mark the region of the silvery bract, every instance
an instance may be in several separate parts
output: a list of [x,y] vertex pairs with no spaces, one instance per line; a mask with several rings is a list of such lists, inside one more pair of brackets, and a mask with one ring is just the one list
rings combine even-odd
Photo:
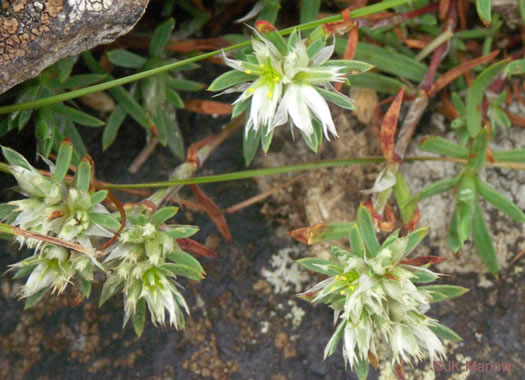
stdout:
[[[348,109],[353,109],[353,102],[347,97],[335,91],[331,85],[332,82],[344,82],[348,73],[352,74],[369,70],[372,66],[362,62],[338,60],[328,61],[334,51],[334,45],[325,46],[323,37],[314,40],[304,39],[294,31],[286,43],[276,31],[262,35],[255,30],[257,38],[252,40],[253,55],[246,56],[246,60],[235,60],[224,56],[225,64],[238,71],[225,73],[210,85],[210,91],[241,92],[240,96],[234,103],[233,117],[249,106],[249,115],[246,123],[245,136],[252,130],[265,136],[270,135],[273,129],[289,121],[301,131],[312,149],[316,150],[319,138],[323,135],[329,140],[330,135],[337,136],[337,132],[326,100]],[[269,142],[264,149],[267,150]]]
[[369,355],[378,357],[378,341],[386,342],[390,349],[389,358],[394,366],[403,363],[417,362],[427,354],[431,361],[442,358],[444,354],[444,346],[438,337],[459,338],[454,332],[425,315],[430,303],[463,294],[467,289],[453,286],[424,286],[416,287],[414,283],[427,283],[433,281],[439,277],[420,262],[406,261],[406,257],[425,236],[428,229],[424,228],[415,231],[404,237],[399,237],[399,231],[395,232],[386,239],[381,247],[377,241],[370,213],[361,205],[358,215],[358,219],[349,234],[352,248],[351,252],[338,247],[332,247],[330,261],[313,258],[302,259],[298,262],[309,269],[330,276],[299,296],[313,303],[327,303],[335,312],[336,330],[325,349],[324,357],[330,356],[335,350],[340,340],[343,340],[343,356],[351,368],[367,366]]

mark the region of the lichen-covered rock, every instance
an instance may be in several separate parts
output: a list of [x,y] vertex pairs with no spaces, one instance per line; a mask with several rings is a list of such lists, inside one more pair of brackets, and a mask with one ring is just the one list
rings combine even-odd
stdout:
[[0,2],[0,93],[23,81],[38,75],[44,68],[65,57],[71,56],[100,44],[109,43],[132,28],[143,14],[149,0],[8,0]]

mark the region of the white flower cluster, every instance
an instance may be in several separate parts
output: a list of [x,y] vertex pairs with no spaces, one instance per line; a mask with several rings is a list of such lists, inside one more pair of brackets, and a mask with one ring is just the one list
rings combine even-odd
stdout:
[[118,239],[118,243],[110,247],[110,253],[105,261],[112,270],[112,274],[105,283],[101,303],[123,286],[125,306],[124,326],[130,317],[136,315],[138,304],[145,301],[151,314],[151,318],[154,324],[166,325],[166,311],[169,316],[169,324],[177,329],[184,328],[184,311],[189,314],[189,310],[185,300],[177,288],[178,284],[175,280],[178,274],[197,280],[204,278],[204,271],[196,259],[181,250],[175,238],[186,237],[195,233],[198,229],[188,226],[160,226],[166,219],[174,215],[178,210],[174,207],[168,207],[161,209],[160,213],[153,213],[151,209],[138,205],[128,212],[128,222]]
[[[293,32],[286,43],[276,31],[262,35],[255,30],[258,40],[252,39],[253,55],[248,55],[245,60],[235,60],[224,56],[225,64],[238,71],[224,74],[215,80],[208,90],[215,91],[227,88],[224,92],[243,92],[234,103],[236,108],[244,110],[249,104],[250,109],[245,131],[246,135],[252,130],[256,132],[262,131],[263,135],[270,135],[275,127],[285,124],[290,120],[303,134],[310,146],[316,134],[322,131],[327,139],[332,135],[337,137],[337,132],[326,100],[348,109],[353,109],[353,102],[347,97],[335,91],[331,85],[332,82],[345,82],[347,72],[356,73],[369,70],[372,66],[362,62],[337,60],[329,61],[334,51],[334,45],[325,46],[324,40],[319,38],[312,41],[301,38],[299,34]],[[235,107],[233,115],[237,113]]]
[[[179,247],[176,239],[184,239],[196,233],[198,227],[164,224],[177,213],[177,207],[162,207],[157,210],[154,203],[150,201],[150,208],[139,205],[126,211],[126,223],[117,241],[112,240],[121,226],[118,216],[111,214],[101,203],[109,193],[105,190],[94,192],[91,187],[91,166],[86,159],[78,165],[73,181],[64,181],[71,162],[72,147],[70,142],[64,141],[60,148],[56,165],[44,159],[49,164],[51,175],[45,176],[31,166],[23,156],[8,148],[1,148],[9,164],[9,169],[18,182],[20,190],[27,198],[0,205],[0,220],[24,231],[19,241],[36,250],[34,255],[11,266],[16,270],[15,278],[29,276],[21,291],[21,298],[27,298],[26,307],[34,306],[47,292],[62,293],[69,284],[76,283],[81,289],[85,297],[89,297],[96,267],[108,275],[101,297],[101,304],[121,290],[125,301],[125,312],[124,325],[131,317],[138,336],[143,332],[147,304],[154,324],[171,325],[178,329],[184,327],[184,312],[189,313],[188,307],[182,295],[177,288],[176,277],[183,276],[197,281],[204,278],[204,271],[198,261]],[[101,251],[97,251],[104,243],[110,246]],[[99,258],[107,254],[106,260],[99,263]]]
[[[333,353],[341,339],[343,340],[343,356],[351,368],[362,367],[371,355],[377,358],[377,345],[380,340],[387,343],[390,348],[390,358],[393,365],[418,361],[427,353],[431,361],[441,358],[444,354],[444,347],[438,336],[454,339],[459,337],[451,330],[425,315],[431,303],[463,294],[467,289],[445,285],[423,286],[416,287],[414,283],[427,283],[433,281],[439,277],[420,263],[416,266],[417,262],[405,261],[406,257],[427,232],[426,227],[400,238],[398,230],[388,238],[381,247],[365,236],[359,237],[360,232],[353,234],[352,253],[336,246],[332,248],[331,255],[333,259],[329,261],[312,258],[302,259],[298,262],[309,269],[331,276],[300,295],[304,299],[314,303],[327,303],[335,312],[334,321],[337,325],[336,330],[326,347],[324,354],[325,358]],[[374,231],[371,223],[367,231]]]

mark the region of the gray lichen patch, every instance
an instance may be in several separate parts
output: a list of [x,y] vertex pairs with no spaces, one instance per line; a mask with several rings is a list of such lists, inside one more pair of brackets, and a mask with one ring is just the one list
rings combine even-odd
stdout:
[[38,75],[44,68],[63,58],[74,55],[98,45],[111,42],[119,36],[128,32],[141,17],[149,0],[38,0],[32,1],[20,0],[2,3],[0,10],[0,93],[23,81]]

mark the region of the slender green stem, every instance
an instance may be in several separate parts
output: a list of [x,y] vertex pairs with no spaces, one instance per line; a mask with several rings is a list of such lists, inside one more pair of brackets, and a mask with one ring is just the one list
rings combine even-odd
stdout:
[[327,160],[302,164],[283,166],[272,168],[255,169],[229,173],[225,174],[197,177],[185,179],[138,184],[104,184],[104,187],[111,190],[116,189],[154,188],[164,187],[168,187],[176,185],[209,183],[235,180],[251,178],[261,176],[266,176],[300,171],[357,164],[379,163],[385,160],[381,157],[365,157],[363,158],[331,160]]
[[[127,184],[117,184],[104,182],[100,182],[108,190],[126,189],[159,188],[169,187],[179,185],[211,183],[252,178],[262,176],[267,176],[294,172],[352,165],[379,163],[384,162],[383,156],[371,156],[367,157],[347,159],[326,160],[301,164],[284,166],[272,168],[254,169],[223,174],[188,178],[177,180],[163,181],[147,183]],[[449,157],[434,157],[414,156],[404,158],[404,162],[431,161],[435,161],[450,162],[465,165],[468,160]],[[512,162],[497,161],[493,163],[486,161],[485,166],[489,168],[508,168],[518,170],[525,170],[525,164]],[[0,172],[10,173],[7,164],[0,162]]]
[[[251,44],[250,40],[221,49],[203,54],[153,69],[145,71],[110,81],[53,96],[28,102],[0,107],[0,114],[4,114],[29,109],[33,109],[83,96],[89,94],[105,90],[139,80],[193,63],[199,61],[210,58],[223,52],[229,51],[241,48]],[[376,13],[386,9],[408,3],[411,0],[391,0],[378,3],[359,9],[352,11],[350,14],[352,18],[357,18]],[[333,16],[299,25],[298,26],[284,29],[280,31],[283,35],[291,33],[294,29],[299,30],[304,30],[311,29],[326,23],[338,21],[342,20],[342,14]]]

